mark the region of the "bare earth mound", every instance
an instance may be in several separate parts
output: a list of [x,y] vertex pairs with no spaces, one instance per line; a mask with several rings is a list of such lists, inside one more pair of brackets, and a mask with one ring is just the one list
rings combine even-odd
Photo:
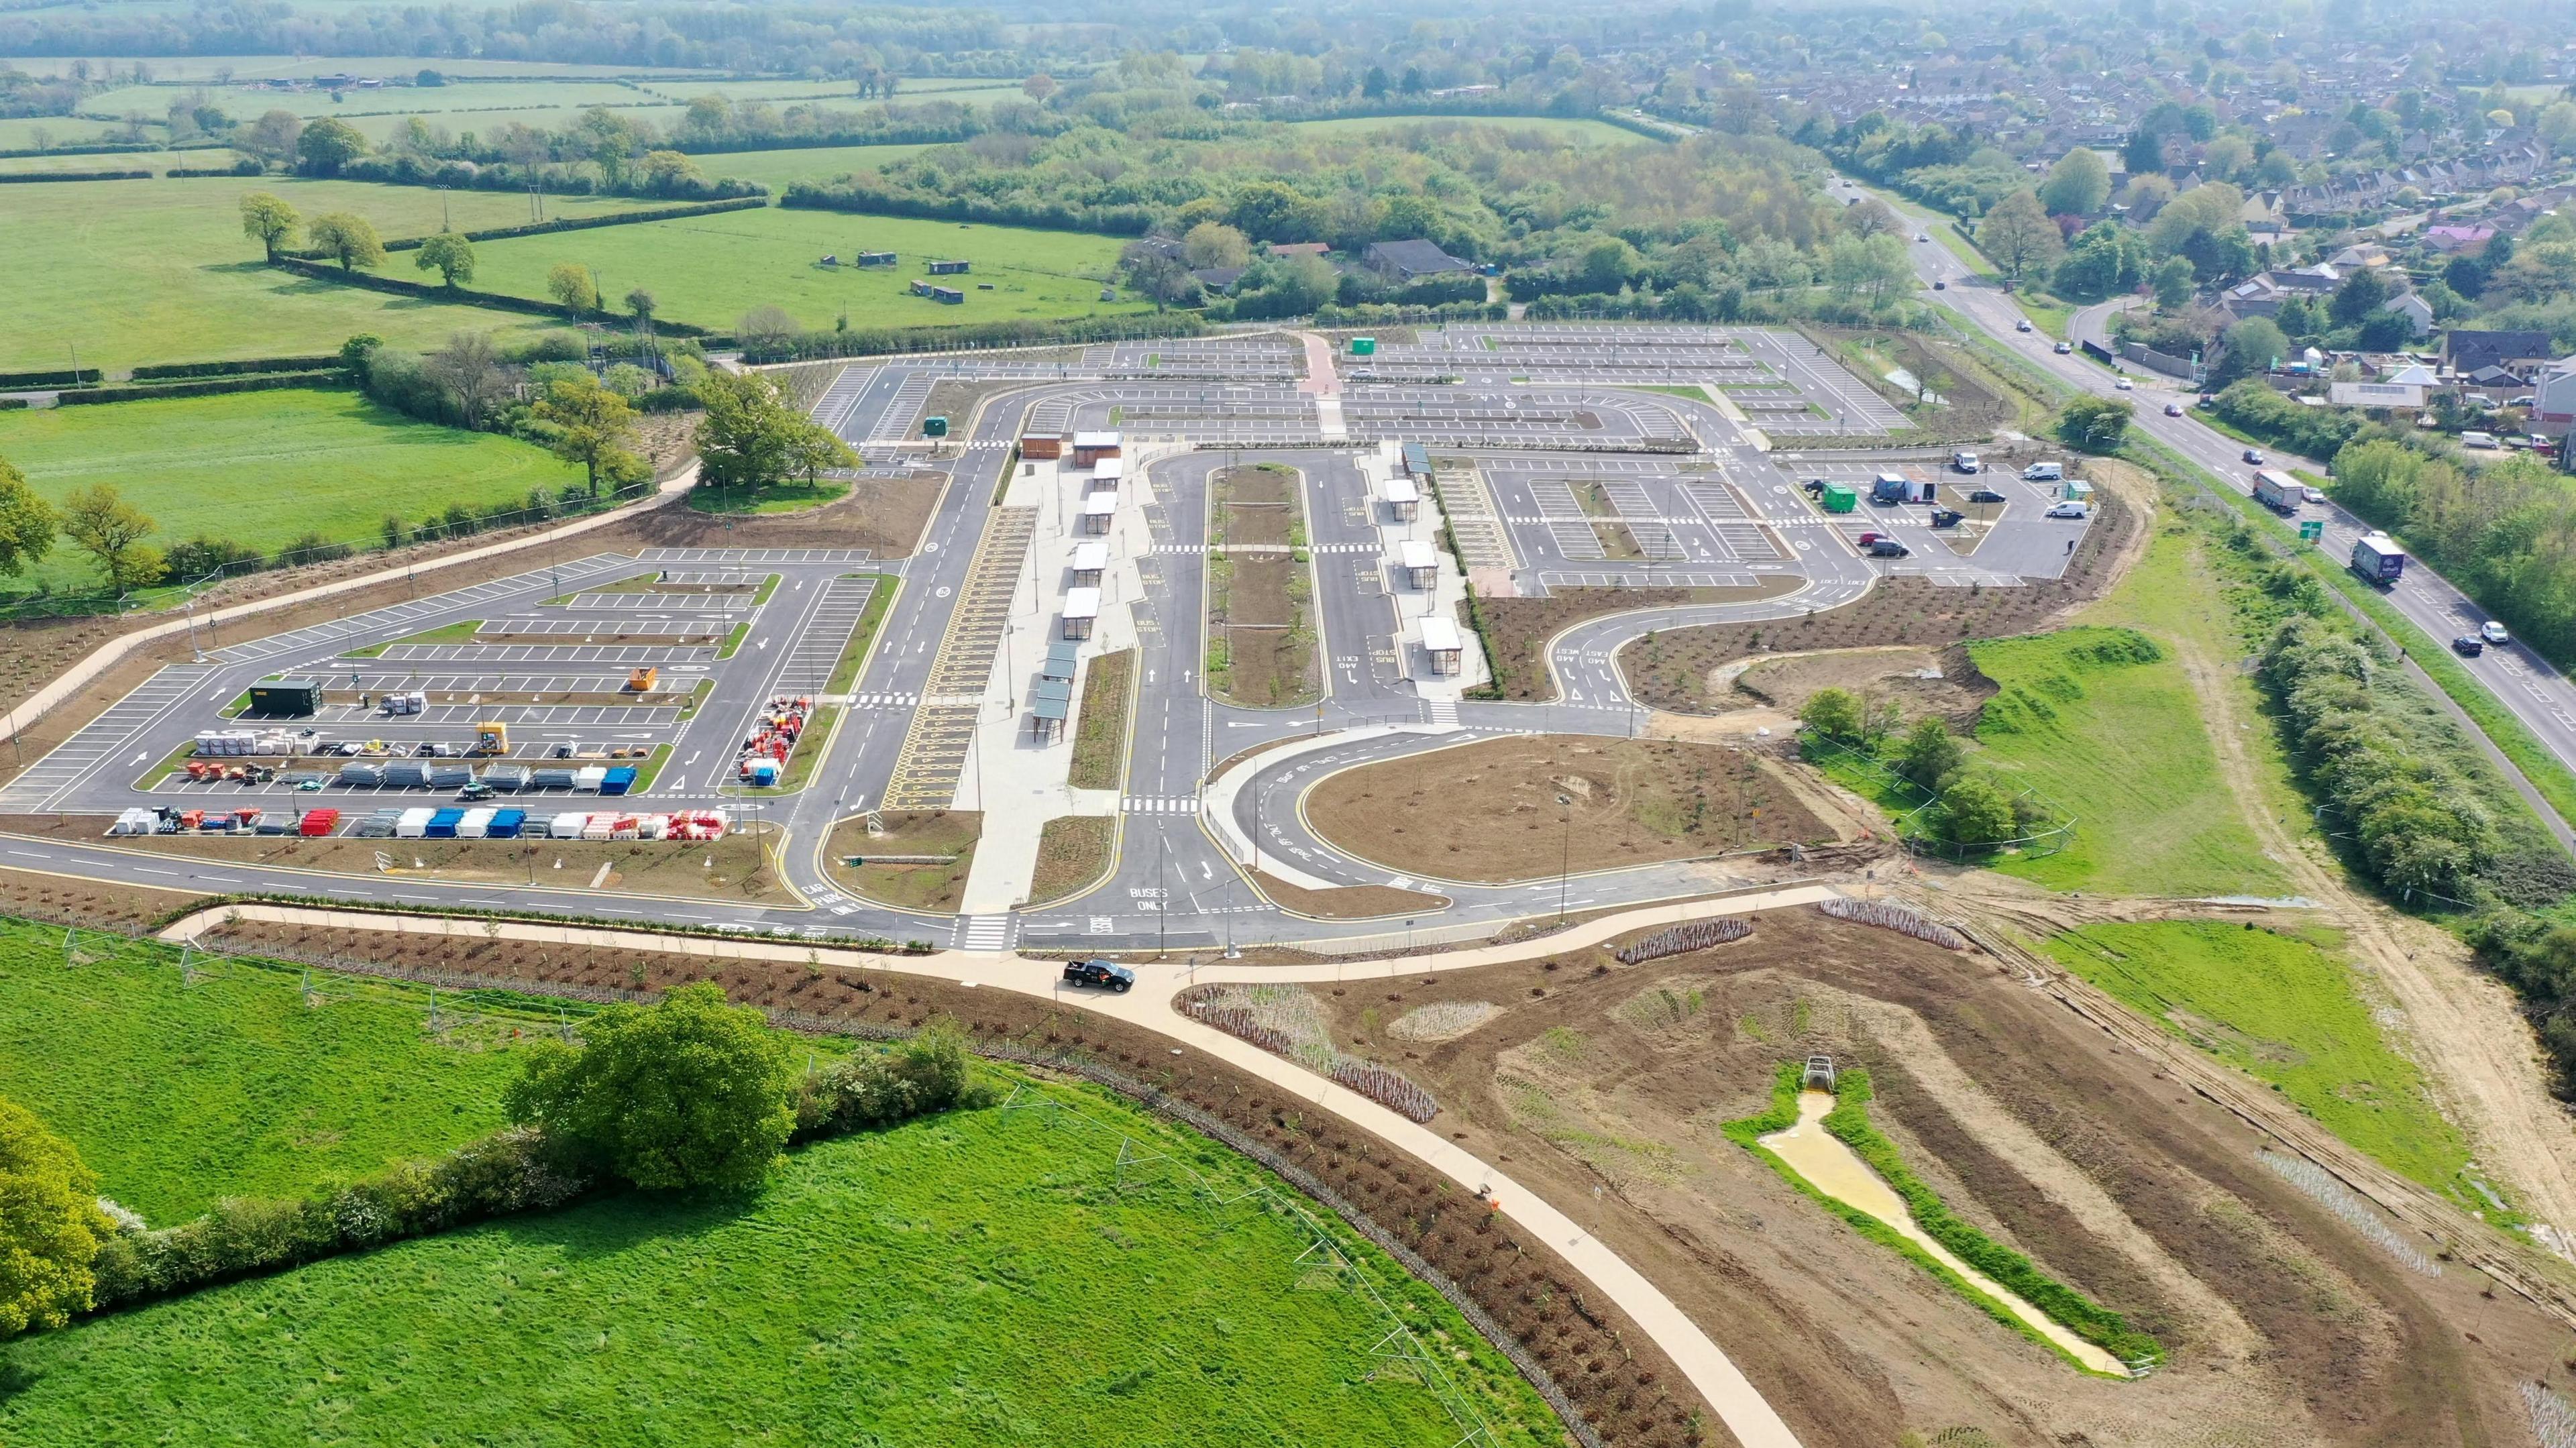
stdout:
[[1307,792],[1303,809],[1313,830],[1337,847],[1390,869],[1444,879],[1496,884],[1553,877],[1563,868],[1591,870],[1693,858],[1787,843],[1831,841],[1835,835],[1758,756],[1721,745],[1667,740],[1615,740],[1584,736],[1520,736],[1446,749],[1329,775]]

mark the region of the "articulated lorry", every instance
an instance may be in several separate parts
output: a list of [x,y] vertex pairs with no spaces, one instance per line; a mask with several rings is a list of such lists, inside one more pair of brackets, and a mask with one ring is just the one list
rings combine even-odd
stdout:
[[2305,486],[2282,471],[2265,469],[2255,472],[2252,493],[2257,501],[2283,514],[2296,514],[2304,500]]

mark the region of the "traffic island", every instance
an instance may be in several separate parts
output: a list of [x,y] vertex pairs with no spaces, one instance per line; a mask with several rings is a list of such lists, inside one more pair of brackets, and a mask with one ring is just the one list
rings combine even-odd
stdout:
[[863,898],[899,908],[953,914],[961,903],[982,829],[982,813],[965,811],[918,811],[855,816],[836,822],[827,840],[824,875],[835,884]]

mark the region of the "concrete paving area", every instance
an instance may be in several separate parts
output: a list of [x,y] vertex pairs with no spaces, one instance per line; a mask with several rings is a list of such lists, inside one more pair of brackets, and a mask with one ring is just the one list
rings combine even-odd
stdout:
[[[1802,482],[1866,478],[1882,464],[1938,473],[1938,458],[1800,455],[1756,415],[1790,409],[1844,436],[1902,422],[1867,386],[1796,336],[1766,329],[1497,323],[1421,328],[1360,358],[1311,334],[1260,333],[851,363],[823,390],[813,415],[865,450],[870,470],[931,471],[947,480],[913,555],[895,563],[833,549],[665,548],[534,563],[517,574],[267,638],[211,640],[204,661],[167,667],[0,791],[0,813],[99,814],[182,800],[191,808],[445,804],[455,790],[340,785],[341,763],[461,755],[484,723],[507,727],[499,762],[526,768],[624,761],[639,769],[637,793],[599,807],[640,812],[722,808],[765,825],[786,890],[757,905],[403,880],[399,898],[636,917],[818,938],[928,939],[947,945],[1213,949],[1282,940],[1354,949],[1391,930],[1484,934],[1532,909],[1526,891],[1458,887],[1411,921],[1321,920],[1279,909],[1254,874],[1315,890],[1393,882],[1301,829],[1295,792],[1321,772],[1503,733],[1631,734],[1643,719],[1615,665],[1620,645],[1648,629],[1792,616],[1849,602],[1892,573],[2000,587],[2055,575],[2085,523],[2046,519],[2047,486],[1981,477],[2003,497],[1961,529],[1935,529],[1921,504],[1825,515]],[[1298,531],[1285,542],[1218,544],[1239,566],[1285,567],[1317,676],[1314,695],[1278,708],[1232,703],[1208,690],[1211,488],[1222,469],[1257,462],[1291,471]],[[959,914],[927,915],[864,899],[831,882],[822,851],[836,821],[875,812],[955,810],[984,818]],[[1591,619],[1554,641],[1559,701],[1535,707],[1464,698],[1486,668],[1462,608],[1470,577],[1487,594],[1634,587],[1691,590],[1683,601]],[[1113,784],[1077,789],[1068,781],[1086,682],[1097,659],[1133,649],[1132,691]],[[200,732],[302,730],[274,779],[189,779],[182,769]],[[737,762],[783,699],[807,706],[781,789],[745,785]],[[1707,873],[1652,866],[1592,877],[1585,904],[1649,901],[1706,885]],[[241,864],[227,876],[280,894],[391,895],[392,883]],[[238,706],[253,683],[310,677],[325,695],[308,719],[245,718]],[[931,387],[961,377],[999,385],[942,440],[917,436]],[[1020,453],[1024,436],[1119,433],[1118,467]],[[48,853],[72,873],[115,873],[134,857],[107,839]],[[1055,859],[1051,820],[1105,820],[1107,851]],[[1227,762],[1284,743],[1286,768],[1254,779]],[[1898,538],[1908,557],[1867,557],[1861,531]],[[872,612],[884,617],[861,667],[851,643]],[[1026,905],[1049,869],[1054,899]]]

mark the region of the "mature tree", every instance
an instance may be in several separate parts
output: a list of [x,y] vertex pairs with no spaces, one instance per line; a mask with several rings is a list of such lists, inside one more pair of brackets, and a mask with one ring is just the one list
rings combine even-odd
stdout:
[[2242,136],[2230,134],[2216,137],[2204,149],[2202,167],[2204,173],[2214,179],[2236,181],[2253,163],[2253,144]]
[[840,436],[790,408],[783,423],[788,432],[785,460],[790,473],[803,475],[809,486],[817,484],[821,470],[833,468],[857,468],[862,459]]
[[1970,778],[1959,780],[1942,794],[1941,807],[1949,837],[1958,843],[1974,845],[1999,843],[2016,837],[2017,823],[2011,800],[1998,787],[1982,779]]
[[2112,221],[2099,222],[2078,235],[2053,271],[2051,285],[2058,295],[2077,301],[2094,301],[2133,287],[2141,280],[2140,267],[2146,252],[2136,231]]
[[704,173],[689,155],[674,150],[654,150],[646,153],[642,163],[642,173],[645,189],[655,195],[668,195],[687,190],[706,179]]
[[346,163],[368,153],[368,143],[364,135],[346,121],[325,117],[305,127],[294,144],[300,170],[315,176],[336,176]]
[[2053,165],[2038,192],[2038,197],[2049,213],[2088,216],[2099,214],[2109,200],[2110,176],[2107,164],[2097,150],[2079,146],[2069,151]]
[[1250,243],[1241,231],[1217,221],[1202,221],[1190,228],[1182,239],[1183,256],[1190,267],[1199,269],[1247,266],[1251,259]]
[[613,191],[622,187],[631,160],[641,147],[643,134],[632,120],[604,107],[594,106],[585,111],[571,133],[571,141],[599,167],[606,188]]
[[2125,190],[2126,203],[2129,208],[2129,218],[2133,223],[2144,224],[2160,213],[2175,197],[2177,192],[2173,182],[2159,172],[2132,176]]
[[260,159],[273,163],[286,163],[296,156],[303,125],[299,117],[282,109],[272,109],[236,133],[236,145]]
[[479,427],[510,384],[489,332],[460,332],[451,334],[446,348],[427,357],[424,369],[454,403],[461,421],[469,428]]
[[1803,725],[1830,739],[1847,740],[1856,738],[1862,733],[1863,720],[1860,701],[1848,691],[1836,686],[1816,690],[1800,708],[1798,717]]
[[638,286],[627,293],[624,300],[629,312],[640,322],[649,323],[658,308],[658,302],[654,292]]
[[2027,273],[2042,271],[2053,264],[2063,249],[2062,235],[2043,209],[2036,194],[2027,188],[2012,192],[1995,205],[1978,229],[1978,245],[2011,282],[2018,283]]
[[98,1204],[96,1178],[81,1162],[75,1150],[23,1107],[0,1098],[0,1340],[34,1329],[58,1328],[91,1305],[94,1286],[91,1265],[100,1243],[114,1228]]
[[1898,767],[1904,775],[1925,789],[1935,790],[1959,768],[1964,758],[1964,751],[1943,720],[1933,717],[1919,721],[1905,739],[1899,751]]
[[699,388],[706,415],[694,433],[701,460],[700,485],[719,488],[759,487],[786,477],[790,469],[789,430],[782,425],[782,416],[792,416],[766,376],[712,371]]
[[4,458],[0,458],[0,576],[16,576],[48,554],[54,539],[57,520],[54,509],[35,493],[23,473]]
[[250,192],[241,197],[239,207],[244,235],[263,244],[267,261],[275,262],[281,250],[290,240],[301,219],[297,211],[280,197],[268,192]]
[[557,429],[549,444],[557,456],[585,466],[589,494],[599,497],[603,478],[613,482],[634,472],[635,413],[625,398],[585,371],[549,380],[533,409],[534,416]]
[[748,310],[737,321],[736,338],[755,357],[766,357],[781,351],[803,330],[792,315],[776,305],[766,305]]
[[1043,72],[1030,75],[1023,83],[1022,92],[1032,101],[1042,103],[1057,91],[1057,84],[1051,76]]
[[1577,258],[1575,272],[1582,291],[1605,294],[1617,294],[1638,276],[1644,260],[1632,245],[1623,238],[1611,236],[1601,238],[1587,245]]
[[2170,310],[2182,308],[2190,302],[2195,292],[2195,276],[2192,265],[2186,257],[2167,257],[2151,274],[2157,305]]
[[1903,223],[1893,209],[1877,197],[1868,197],[1843,209],[1840,215],[1841,230],[1865,240],[1876,235],[1903,232]]
[[1861,299],[1873,307],[1912,280],[1913,271],[1903,243],[1894,234],[1882,233],[1865,239],[1847,235],[1835,237],[1827,251],[1825,278],[1832,290],[1840,296]]
[[2286,151],[2275,149],[2264,155],[2256,164],[2253,178],[2256,185],[2266,190],[2281,190],[2297,185],[2300,178],[2296,160]]
[[585,265],[561,262],[548,271],[545,285],[548,292],[576,319],[597,310],[600,301],[592,273]]
[[136,585],[158,582],[163,567],[159,551],[144,541],[157,529],[152,519],[124,500],[111,484],[99,483],[76,489],[65,497],[60,509],[60,533],[94,558],[111,592],[120,596]]
[[2070,447],[2093,453],[2112,453],[2122,445],[2133,414],[2133,405],[2126,400],[2078,396],[2067,404],[2058,421],[2057,434]]
[[783,1042],[756,1010],[728,1006],[721,986],[702,982],[673,988],[652,1006],[611,1005],[590,1020],[578,1048],[548,1039],[531,1051],[524,1073],[505,1093],[504,1107],[514,1121],[539,1127],[549,1137],[637,1186],[650,1190],[737,1190],[759,1184],[795,1126]]
[[334,212],[317,216],[309,223],[308,230],[313,248],[341,264],[346,272],[362,266],[372,269],[386,262],[387,254],[378,233],[369,221],[352,213]]
[[2211,383],[2220,386],[2244,377],[2263,375],[2291,353],[2291,343],[2278,325],[2263,317],[2247,317],[2231,325],[2222,336],[2224,352],[2212,374]]
[[441,231],[424,239],[415,254],[416,269],[439,271],[445,286],[453,289],[473,279],[476,267],[474,249],[469,239],[460,233]]
[[2328,304],[2328,314],[2334,325],[2345,327],[2359,327],[2377,313],[2390,297],[2389,285],[2376,269],[2364,267],[2355,270],[2333,293]]

